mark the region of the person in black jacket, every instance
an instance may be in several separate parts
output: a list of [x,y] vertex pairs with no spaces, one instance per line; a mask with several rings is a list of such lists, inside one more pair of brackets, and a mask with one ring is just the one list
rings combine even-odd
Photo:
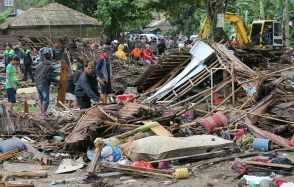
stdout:
[[60,47],[58,43],[55,43],[54,46],[53,50],[52,48],[53,54],[53,60],[57,61],[61,61],[62,59],[62,55],[63,51],[62,47]]
[[94,72],[95,68],[94,62],[90,62],[86,64],[85,65],[84,71],[85,70],[80,77],[77,83],[74,93],[76,97],[78,105],[79,105],[80,109],[90,108],[91,107],[91,103],[96,102],[98,102],[100,98],[100,94],[98,91],[98,83],[96,73]]
[[48,49],[44,49],[43,53],[44,57],[45,60],[43,61],[39,64],[38,65],[35,72],[35,78],[37,90],[39,94],[40,102],[41,115],[45,115],[47,114],[46,112],[48,108],[49,104],[49,91],[51,82],[59,83],[59,81],[55,79],[54,75],[53,77],[54,71],[54,69],[50,62],[51,56],[51,51],[47,48]]
[[30,51],[27,46],[26,43],[23,43],[21,44],[22,48],[22,54],[24,66],[24,81],[27,81],[27,74],[29,73],[30,76],[32,80],[32,82],[34,82],[34,78],[32,73],[33,63],[32,57]]

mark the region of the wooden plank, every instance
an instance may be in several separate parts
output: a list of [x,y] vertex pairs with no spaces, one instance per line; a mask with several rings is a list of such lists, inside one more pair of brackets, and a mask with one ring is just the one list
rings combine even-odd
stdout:
[[173,137],[173,134],[172,134],[163,127],[164,126],[159,125],[159,126],[151,128],[152,131],[157,135],[162,136],[166,136]]
[[37,90],[35,86],[33,87],[23,88],[17,89],[17,94],[24,94],[37,93]]
[[15,157],[22,155],[24,152],[25,151],[19,152],[18,153],[18,149],[14,149],[14,150],[7,152],[3,154],[0,154],[0,161]]
[[18,172],[2,171],[2,175],[7,175],[19,177],[45,177],[43,178],[47,177],[47,173],[39,173],[30,171]]
[[198,158],[200,159],[204,157],[208,158],[206,157],[214,155],[219,155],[225,153],[225,152],[226,151],[222,150],[220,151],[205,153],[190,155],[178,157],[170,158],[159,160],[150,161],[150,163],[155,163],[169,161],[175,160],[188,159],[193,158],[197,159]]
[[5,186],[9,186],[20,187],[34,187],[33,181],[31,180],[24,180],[22,181],[9,181],[5,183]]
[[58,101],[61,101],[64,105],[65,101],[66,89],[67,85],[68,73],[68,65],[66,61],[62,60],[61,63],[60,79],[58,93],[57,98],[57,106],[61,108],[63,108],[63,107]]
[[258,165],[263,166],[273,167],[284,168],[289,169],[294,168],[294,166],[292,165],[274,164],[276,163],[268,163],[253,161],[244,160],[242,161],[246,164]]
[[146,168],[138,167],[127,165],[118,164],[117,166],[120,168],[124,168],[136,170],[145,171],[157,173],[163,174],[172,175],[172,172],[171,171],[167,171],[158,169],[154,169]]

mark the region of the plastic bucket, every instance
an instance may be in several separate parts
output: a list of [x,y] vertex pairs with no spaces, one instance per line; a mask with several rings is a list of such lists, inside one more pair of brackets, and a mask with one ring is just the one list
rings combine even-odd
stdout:
[[273,149],[273,145],[272,141],[268,139],[256,138],[255,138],[253,142],[253,149],[258,150],[268,151]]

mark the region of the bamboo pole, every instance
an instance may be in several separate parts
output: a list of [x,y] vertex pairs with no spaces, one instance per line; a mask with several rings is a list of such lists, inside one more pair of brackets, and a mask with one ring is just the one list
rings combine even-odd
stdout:
[[[184,110],[177,114],[176,116],[179,116],[186,112],[186,111],[191,109],[192,108],[197,104],[198,104],[204,100],[211,95],[207,95],[209,96],[206,96],[197,102],[195,104],[193,107],[190,107],[186,110]],[[223,85],[217,89],[212,93],[214,93],[221,89],[225,86],[227,85],[225,84]],[[237,88],[239,89],[242,87]],[[231,81],[227,82],[230,83],[230,82]]]
[[[231,72],[232,86],[232,93],[234,93],[235,88],[235,84],[233,83],[235,83],[234,70],[234,66],[235,65],[231,64]],[[232,106],[235,107],[235,94],[232,95]]]
[[197,94],[193,96],[181,101],[170,106],[170,107],[174,107],[178,105],[182,105],[181,104],[192,100],[197,98],[198,96],[202,96],[201,95],[206,93],[207,92],[211,92],[209,91],[218,87],[222,84],[227,84],[231,81],[225,80],[223,82],[219,84],[212,88],[210,88],[201,92],[200,92]]
[[209,116],[219,107],[225,102],[234,94],[242,87],[239,87],[239,88],[235,90],[235,92],[231,94],[225,99],[215,108],[213,109],[207,114],[202,118],[196,120],[190,123],[187,123],[183,125],[179,126],[179,128],[183,128],[194,125],[201,121],[203,119],[208,117]]
[[[289,70],[294,69],[294,67],[290,67],[292,68],[288,68],[281,70],[277,71],[267,74],[264,75],[268,76],[273,75],[277,73],[283,72]],[[238,83],[239,85],[249,82],[259,79],[260,79],[260,77],[256,77],[256,78],[251,79],[241,82]]]

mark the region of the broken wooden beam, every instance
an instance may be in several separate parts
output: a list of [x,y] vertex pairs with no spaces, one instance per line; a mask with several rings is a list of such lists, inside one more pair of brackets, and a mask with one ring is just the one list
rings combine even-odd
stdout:
[[3,154],[0,154],[0,161],[2,161],[10,158],[17,157],[23,154],[24,152],[25,151],[19,152],[18,153],[18,149],[13,149],[15,150],[12,150]]
[[170,158],[158,160],[150,161],[150,163],[154,163],[163,162],[175,160],[187,159],[196,158],[198,157],[201,158],[213,155],[218,155],[218,156],[226,152],[223,150],[222,150],[220,151],[205,153],[190,155],[178,157]]
[[253,161],[246,160],[242,160],[242,162],[246,164],[257,165],[270,167],[274,167],[281,168],[290,169],[294,168],[294,166],[292,165],[277,164],[273,163],[268,163]]
[[37,172],[39,173],[30,171],[17,172],[3,171],[2,171],[2,175],[7,175],[19,177],[40,177],[45,178],[47,177],[47,173],[43,173]]
[[164,171],[164,173],[162,170],[145,168],[130,166],[123,165],[115,166],[110,165],[110,163],[104,162],[100,162],[99,164],[104,167],[112,170],[117,171],[124,173],[131,174],[137,174],[150,177],[161,178],[174,178],[174,177],[171,172]]

